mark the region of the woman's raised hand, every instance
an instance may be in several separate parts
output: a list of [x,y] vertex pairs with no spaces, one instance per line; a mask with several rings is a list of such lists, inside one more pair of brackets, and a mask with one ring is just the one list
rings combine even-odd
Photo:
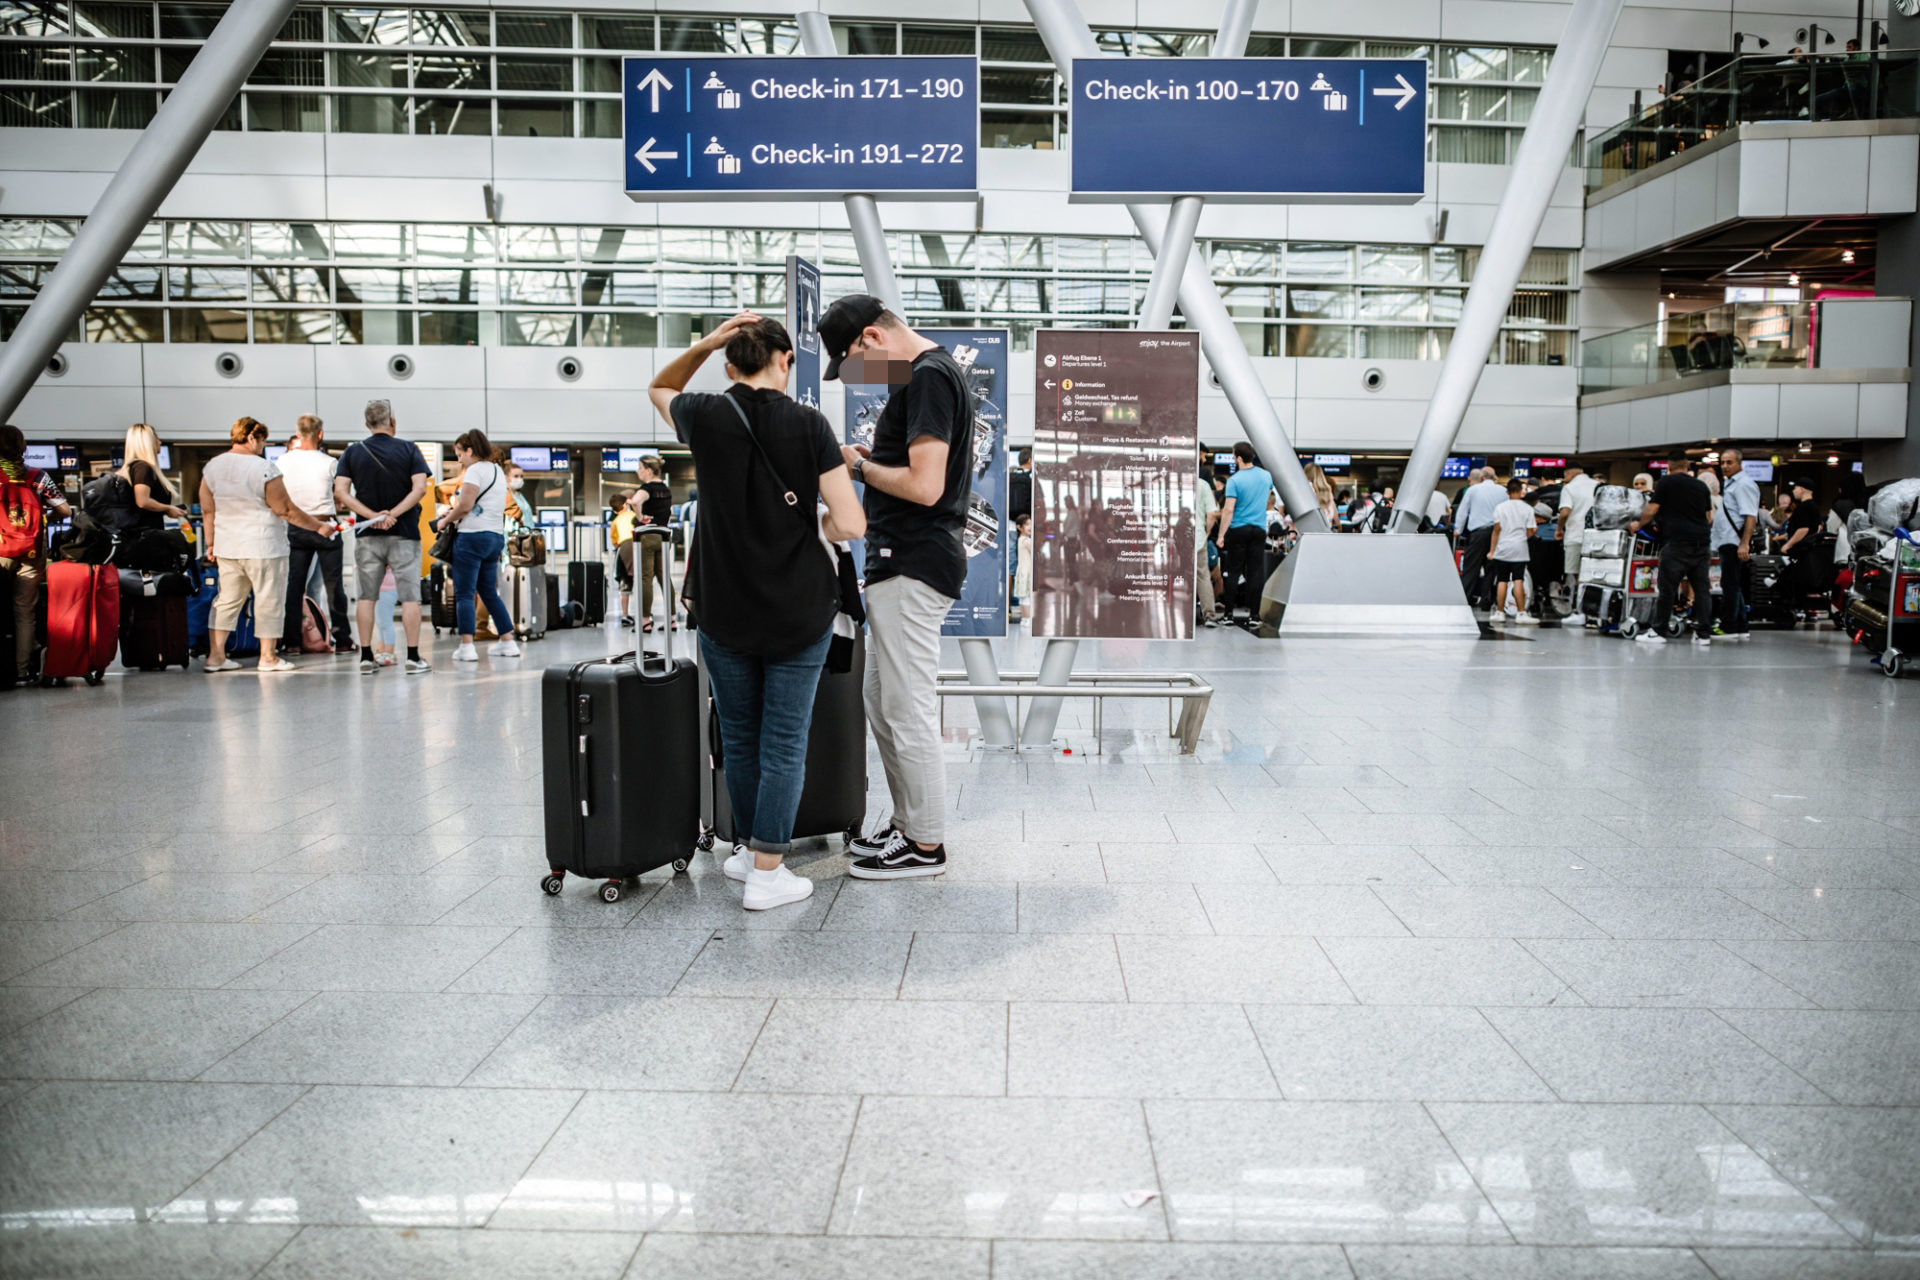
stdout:
[[717,350],[723,347],[736,330],[747,324],[756,323],[762,319],[761,315],[748,308],[729,318],[703,340],[702,345],[711,350]]

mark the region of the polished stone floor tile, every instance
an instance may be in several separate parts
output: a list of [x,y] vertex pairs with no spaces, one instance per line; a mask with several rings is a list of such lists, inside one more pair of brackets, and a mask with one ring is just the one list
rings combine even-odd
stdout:
[[493,877],[434,874],[411,876],[344,874],[327,875],[284,897],[259,913],[261,920],[277,923],[424,925],[434,923],[460,902],[496,882]]
[[853,1097],[597,1092],[588,1094],[517,1181],[490,1225],[522,1229],[819,1234],[826,1229],[837,1176],[859,1102]]
[[1129,1001],[1182,1004],[1203,1001],[1333,1004],[1352,1004],[1354,997],[1314,938],[1234,936],[1228,937],[1186,937],[1140,934],[1117,937]]
[[1333,843],[1322,829],[1303,813],[1278,812],[1238,815],[1205,814],[1179,812],[1166,815],[1166,822],[1180,843],[1211,844],[1238,836],[1252,839],[1259,847],[1282,846],[1312,846],[1323,849]]
[[[146,871],[123,858],[83,871],[0,870],[0,921],[42,921],[58,919],[70,912],[118,892],[126,886],[145,878]],[[93,916],[77,916],[71,918],[113,918]]]
[[1890,941],[1920,941],[1920,898],[1888,889],[1820,888],[1757,888],[1735,887],[1728,892],[1746,904],[1768,914],[1807,938]]
[[1816,1253],[1805,1249],[1732,1248],[1698,1250],[1699,1255],[1719,1280],[1823,1280],[1905,1280],[1920,1273],[1920,1249],[1893,1248],[1883,1251],[1829,1250]]
[[116,928],[105,921],[75,926],[115,930],[11,981],[25,985],[209,988],[221,986],[312,933],[314,926],[297,924],[135,922]]
[[1015,1002],[1008,1013],[1005,1059],[1006,1091],[1010,1096],[1142,1098],[1278,1098],[1280,1094],[1252,1027],[1238,1004],[1072,1004]]
[[[475,842],[472,836],[427,836],[376,829],[354,833],[322,832],[318,838],[258,870],[269,873],[417,875],[437,866]],[[461,874],[472,874],[463,867]]]
[[1708,1010],[1693,1009],[1511,1008],[1486,1010],[1486,1018],[1565,1101],[1639,1103],[1741,1101],[1818,1103],[1830,1100],[1826,1094]]
[[[1280,814],[1335,814],[1377,812],[1361,802],[1355,793],[1339,786],[1281,786],[1268,783],[1263,785],[1221,787],[1220,791],[1228,807],[1234,814],[1253,815]],[[1375,791],[1398,791],[1402,788],[1371,788]]]
[[527,996],[425,994],[416,992],[324,991],[208,1068],[202,1079],[231,1081],[387,1085],[456,1085],[531,1012],[538,998]]
[[1402,788],[1361,788],[1353,792],[1369,812],[1377,814],[1442,814],[1451,816],[1489,814],[1507,814],[1510,810],[1461,785],[1410,785]]
[[[47,961],[70,954],[85,945],[125,926],[112,922],[64,921],[9,921],[0,932],[0,981],[9,981],[38,967]],[[36,985],[55,985],[50,980]]]
[[1551,1101],[1555,1094],[1479,1012],[1468,1008],[1253,1005],[1246,1010],[1286,1098],[1310,1101],[1420,1101],[1424,1100]]
[[1680,1105],[1481,1104],[1432,1103],[1426,1108],[1521,1243],[1575,1245],[1650,1245],[1779,1244],[1831,1246],[1850,1243],[1840,1226],[1704,1108]]
[[0,1041],[0,1079],[189,1080],[310,998],[305,992],[229,992],[100,988],[57,1009]]
[[1246,1103],[1153,1101],[1146,1108],[1172,1234],[1177,1240],[1474,1242],[1512,1238],[1420,1106],[1397,1103],[1290,1102]]
[[209,830],[165,835],[120,859],[116,864],[140,867],[149,875],[166,872],[189,873],[253,873],[323,839],[322,833],[293,829],[260,833],[239,833],[223,830]]
[[993,1274],[996,1280],[1277,1280],[1352,1280],[1352,1273],[1338,1247],[1321,1245],[1170,1243],[1111,1243],[1002,1240],[993,1244]]
[[1196,889],[1214,931],[1223,935],[1241,934],[1311,936],[1315,935],[1407,937],[1408,928],[1370,887],[1354,885],[1278,885],[1268,884],[1199,884]]
[[89,989],[83,987],[69,988],[0,986],[0,1036],[19,1028],[86,994]]
[[325,925],[230,981],[234,988],[434,992],[443,989],[507,939],[512,930],[501,927],[475,927],[392,925]]
[[[1164,815],[1161,811],[1139,812],[1056,812],[1041,809],[1027,811],[1025,822],[1025,839],[1037,841],[1169,841],[1176,838],[1168,824],[1172,815]],[[964,845],[954,845],[956,857],[964,856]]]
[[1017,887],[1010,884],[949,884],[927,879],[894,883],[848,880],[842,884],[821,927],[825,930],[873,931],[895,933],[928,932],[1014,932],[1016,922]]
[[94,1082],[50,1082],[0,1109],[0,1219],[19,1229],[39,1224],[69,1229],[145,1219],[300,1097],[299,1087],[275,1086]]
[[0,1231],[0,1274],[36,1280],[249,1280],[293,1238],[296,1228],[281,1226],[154,1225],[125,1222],[84,1226],[36,1226]]
[[1694,1251],[1680,1248],[1577,1248],[1498,1245],[1478,1246],[1424,1246],[1418,1247],[1355,1245],[1346,1250],[1355,1280],[1719,1280]]
[[712,1091],[726,1089],[735,1079],[767,1018],[771,1002],[757,999],[712,1000],[684,997],[588,996],[547,996],[463,1081],[475,1086]]
[[68,912],[75,919],[188,922],[234,922],[261,917],[268,907],[320,877],[311,873],[244,874],[162,873]]
[[1828,1008],[1920,1010],[1920,945],[1904,942],[1789,941],[1785,942],[1729,941],[1727,947],[1816,1004]]
[[1259,850],[1281,884],[1412,884],[1445,885],[1449,880],[1434,864],[1410,846],[1392,845],[1366,846],[1342,844],[1337,850],[1266,843],[1264,833],[1260,834]]
[[1567,980],[1587,1003],[1598,1006],[1734,1008],[1805,1008],[1813,1003],[1721,945],[1713,941],[1528,939],[1522,945],[1556,974]]
[[629,1234],[580,1232],[548,1233],[484,1230],[308,1226],[260,1273],[259,1280],[356,1280],[361,1277],[405,1277],[416,1280],[620,1280],[636,1250],[638,1238]]
[[1432,845],[1472,845],[1485,842],[1476,834],[1485,817],[1474,815],[1449,816],[1433,813],[1370,813],[1363,814],[1320,815],[1312,820],[1333,843]]
[[[639,929],[724,931],[747,930],[818,930],[846,882],[843,874],[815,879],[814,893],[802,904],[766,911],[747,911],[742,905],[742,886],[718,873],[702,871],[691,875],[679,875],[650,888],[649,896],[634,899],[636,909],[630,924]],[[797,858],[788,859],[796,874],[807,875],[807,867]]]
[[[484,1224],[582,1096],[574,1091],[319,1086],[310,1091],[174,1199],[161,1216],[169,1220],[431,1227],[477,1227]],[[231,1089],[243,1086],[197,1085],[199,1089]]]
[[[676,995],[890,999],[898,997],[913,934],[837,930],[836,932],[715,932],[708,941],[700,934],[703,946],[672,989]],[[641,931],[628,930],[617,936],[630,937]]]
[[1091,885],[1046,883],[1020,885],[1018,931],[1030,933],[1162,934],[1209,934],[1213,930],[1191,884],[1119,884]]
[[1616,884],[1640,886],[1699,886],[1781,888],[1784,882],[1751,859],[1755,850],[1741,850],[1748,858],[1724,849],[1691,847],[1641,849],[1596,849],[1588,851],[1592,860]]
[[[434,924],[519,927],[621,928],[629,924],[659,887],[658,882],[642,881],[638,889],[630,887],[618,903],[605,903],[586,884],[576,880],[564,886],[561,894],[552,897],[544,892],[536,875],[500,876],[472,894],[461,899],[435,920]],[[437,870],[419,878],[435,881],[443,877]]]
[[830,1228],[834,1234],[856,1235],[1110,1239],[1166,1239],[1168,1222],[1154,1193],[1160,1189],[1139,1103],[1088,1099],[978,1099],[875,1097],[864,1100],[846,1157]]
[[[753,1044],[752,1053],[733,1088],[740,1092],[900,1094],[943,1096],[1000,1096],[1008,1093],[1008,1016],[1006,1004],[982,1002],[832,1000],[787,998],[779,1001]],[[1046,1005],[1049,1010],[1071,1006]]]
[[1747,859],[1784,882],[1809,887],[1826,887],[1920,889],[1920,859],[1893,851],[1870,849],[1830,849],[1804,850],[1791,848],[1767,851],[1741,850],[1736,854]]
[[625,1280],[715,1280],[719,1277],[774,1276],[788,1280],[988,1280],[991,1263],[987,1241],[699,1234],[650,1234],[644,1239]]
[[1920,1018],[1909,1012],[1767,1010],[1722,1010],[1719,1016],[1841,1103],[1869,1105],[1920,1105]]
[[1361,1003],[1377,1005],[1541,1005],[1585,1003],[1570,987],[1514,940],[1498,938],[1329,938],[1319,942],[1338,973]]
[[1490,846],[1449,847],[1423,846],[1418,852],[1454,884],[1464,886],[1580,886],[1615,882],[1595,861],[1592,850]]
[[970,846],[965,857],[952,859],[943,878],[947,883],[1001,883],[1058,881],[1088,883],[1104,883],[1108,880],[1098,844],[1093,842],[1034,842]]
[[1165,844],[1105,842],[1100,847],[1108,881],[1114,883],[1186,883],[1232,885],[1273,885],[1276,877],[1253,844]]
[[1787,1180],[1793,1182],[1865,1246],[1920,1250],[1920,1108],[1729,1106],[1713,1106],[1712,1111]]
[[1415,936],[1493,938],[1532,937],[1601,937],[1601,931],[1542,887],[1465,886],[1461,887],[1380,886],[1374,892]]
[[1799,937],[1798,932],[1735,898],[1727,891],[1715,887],[1670,888],[1635,886],[1558,887],[1551,892],[1609,936],[1623,938],[1704,939],[1770,939]]
[[711,935],[701,930],[560,929],[519,929],[458,976],[448,991],[529,994],[663,995],[672,990]]
[[981,934],[931,933],[914,937],[899,995],[906,1000],[1120,1001],[1128,997],[1113,936],[1098,934]]

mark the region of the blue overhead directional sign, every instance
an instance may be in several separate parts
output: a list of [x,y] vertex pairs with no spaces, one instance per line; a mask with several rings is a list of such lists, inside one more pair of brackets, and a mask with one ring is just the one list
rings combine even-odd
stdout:
[[1187,195],[1242,202],[1412,203],[1424,196],[1427,64],[1424,60],[1275,58],[1200,59],[1075,59],[1071,111],[1072,195],[1074,201],[1116,201]]
[[977,185],[978,63],[973,57],[685,57],[649,55],[624,58],[625,190],[634,200],[813,199],[848,193],[915,199],[971,198]]

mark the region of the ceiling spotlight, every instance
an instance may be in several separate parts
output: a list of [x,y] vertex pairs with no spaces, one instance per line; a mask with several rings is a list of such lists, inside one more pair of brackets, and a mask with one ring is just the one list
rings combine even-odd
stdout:
[[1790,273],[1787,278],[1790,286],[1798,287],[1800,283],[1800,276],[1796,273]]
[[1676,298],[1676,293],[1672,291],[1669,291],[1666,296],[1671,300]]
[[1837,455],[1829,455],[1827,459],[1827,465],[1831,467],[1838,467],[1840,460]]
[[1846,264],[1852,264],[1855,260],[1855,254],[1853,250],[1849,249],[1843,251],[1841,258],[1842,262]]

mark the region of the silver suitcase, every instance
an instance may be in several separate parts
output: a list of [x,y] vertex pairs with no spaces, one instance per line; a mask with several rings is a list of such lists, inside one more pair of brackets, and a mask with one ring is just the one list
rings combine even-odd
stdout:
[[549,615],[547,574],[543,566],[508,568],[509,601],[516,624],[516,634],[519,639],[528,641],[544,639]]

